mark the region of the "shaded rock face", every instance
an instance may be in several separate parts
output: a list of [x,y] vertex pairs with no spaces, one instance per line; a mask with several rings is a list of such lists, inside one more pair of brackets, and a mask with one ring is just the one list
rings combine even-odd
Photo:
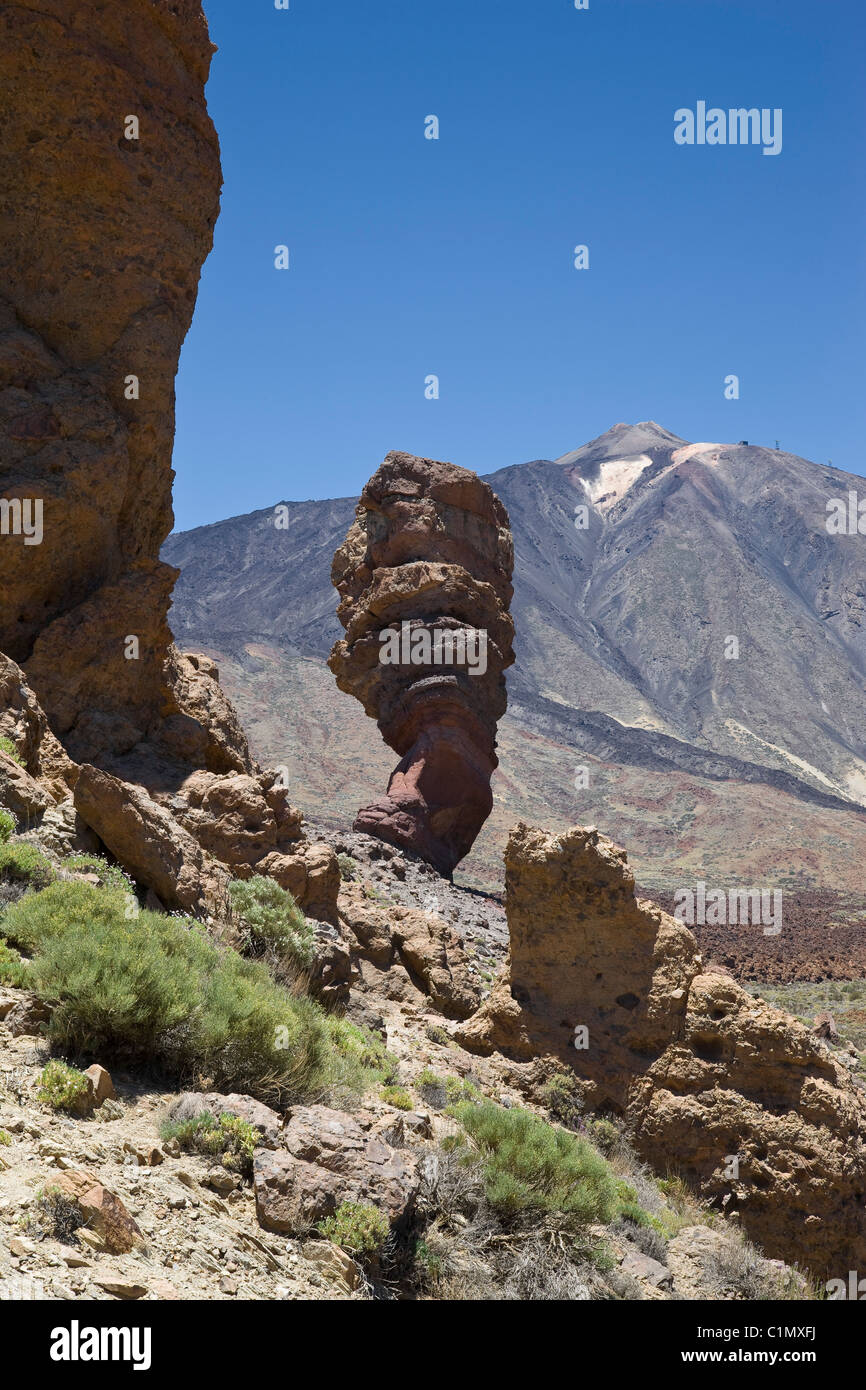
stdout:
[[335,644],[329,662],[340,688],[359,700],[401,760],[391,777],[386,796],[359,811],[354,828],[418,853],[447,876],[468,852],[492,807],[490,778],[497,764],[494,730],[507,705],[503,670],[513,662],[513,625],[508,611],[512,595],[513,548],[507,513],[491,489],[473,473],[450,464],[392,452],[364,488],[348,537],[333,559],[332,580],[341,597],[338,615],[347,635]]
[[558,1055],[584,1079],[587,1103],[625,1116],[642,1156],[663,1171],[672,1166],[708,1201],[733,1217],[770,1255],[807,1265],[815,1274],[833,1277],[866,1261],[866,1097],[822,1042],[795,1020],[747,994],[729,975],[705,971],[693,936],[685,927],[648,902],[636,901],[625,852],[593,829],[575,828],[556,837],[521,823],[513,830],[506,856],[507,910],[511,943],[509,965],[485,1005],[457,1034],[465,1046],[527,1058],[542,1052]]
[[[218,146],[202,92],[213,52],[199,0],[127,0],[121,5],[41,0],[27,6],[5,5],[0,13],[0,180],[7,192],[0,206],[0,495],[14,506],[0,540],[0,648],[23,667],[53,728],[77,762],[124,752],[151,731],[172,742],[171,716],[184,716],[173,690],[167,609],[176,571],[158,561],[160,545],[170,530],[175,377],[179,351],[192,316],[200,267],[212,244],[221,179]],[[32,523],[41,508],[40,544],[16,527],[16,503]],[[138,139],[125,138],[130,115],[138,118]],[[126,659],[129,636],[138,638],[138,658]]]

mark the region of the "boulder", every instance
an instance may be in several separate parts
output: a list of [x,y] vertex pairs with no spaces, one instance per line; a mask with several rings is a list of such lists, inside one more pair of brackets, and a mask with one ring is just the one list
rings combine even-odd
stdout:
[[116,1100],[116,1094],[112,1079],[108,1071],[98,1064],[93,1064],[84,1070],[84,1075],[91,1081],[93,1102],[96,1109],[102,1105],[105,1100]]
[[92,1235],[102,1248],[113,1254],[122,1254],[145,1246],[145,1241],[141,1231],[120,1199],[94,1176],[84,1170],[70,1169],[52,1177],[46,1185],[46,1193],[56,1193],[67,1198],[78,1206]]
[[151,887],[166,906],[190,912],[209,913],[216,917],[226,917],[229,911],[228,900],[229,875],[167,811],[149,796],[143,787],[125,782],[86,763],[80,770],[75,790],[75,807],[85,823],[93,829],[115,857],[135,879]]
[[424,996],[447,1017],[465,1019],[477,1008],[480,1000],[480,986],[472,977],[460,939],[447,922],[430,912],[392,904],[380,906],[367,897],[361,884],[349,881],[342,883],[339,902],[340,920],[353,937],[353,955],[362,965],[368,961],[373,970],[362,974],[368,983],[376,983],[377,992],[405,1002]]
[[284,1131],[284,1150],[258,1152],[255,1162],[254,1186],[258,1221],[266,1229],[281,1232],[304,1232],[329,1215],[344,1201],[365,1202],[378,1206],[394,1223],[406,1219],[413,1208],[419,1184],[415,1168],[408,1158],[375,1136],[355,1117],[318,1105],[294,1108]]

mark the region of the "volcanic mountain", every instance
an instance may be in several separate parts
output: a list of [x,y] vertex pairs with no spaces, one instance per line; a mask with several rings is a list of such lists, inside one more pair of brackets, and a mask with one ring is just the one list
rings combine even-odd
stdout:
[[[862,479],[790,454],[749,444],[689,443],[652,421],[617,426],[556,460],[539,459],[485,475],[509,511],[515,546],[514,601],[516,665],[508,674],[509,711],[500,725],[494,812],[462,870],[467,881],[494,886],[508,829],[519,816],[557,828],[590,821],[627,846],[640,883],[661,890],[703,877],[720,885],[752,884],[859,892],[866,843],[866,577],[863,536],[828,531],[828,503],[864,486]],[[346,823],[382,784],[393,759],[353,701],[336,690],[324,661],[340,631],[329,566],[352,518],[356,498],[283,503],[279,528],[272,508],[170,536],[162,558],[181,569],[170,618],[178,643],[214,655],[259,757],[286,768],[297,801],[314,820]]]

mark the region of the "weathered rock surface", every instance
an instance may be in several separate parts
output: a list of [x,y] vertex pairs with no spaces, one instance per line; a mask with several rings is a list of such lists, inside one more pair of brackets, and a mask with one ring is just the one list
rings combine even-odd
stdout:
[[[392,452],[364,488],[348,537],[334,557],[332,580],[341,597],[338,613],[347,635],[334,646],[329,662],[340,688],[358,699],[400,758],[383,799],[360,810],[354,828],[416,852],[447,876],[468,852],[493,805],[489,779],[497,764],[494,730],[507,705],[503,670],[513,662],[513,626],[509,613],[513,551],[507,513],[488,485],[471,472],[450,464]],[[403,634],[408,645],[398,661],[384,663],[382,633]],[[449,652],[447,642],[472,642],[480,632],[486,643],[486,659],[480,660],[480,648]]]
[[316,1105],[294,1109],[284,1132],[285,1151],[263,1151],[256,1155],[254,1182],[258,1220],[265,1229],[281,1232],[301,1232],[335,1211],[342,1201],[365,1201],[380,1207],[394,1222],[409,1216],[420,1184],[412,1161],[369,1132],[369,1126],[345,1113]]
[[[55,801],[66,798],[74,784],[76,769],[50,728],[45,714],[24,672],[16,663],[0,652],[0,737],[8,739],[15,748],[19,762],[0,752],[0,804],[7,805],[17,816],[16,804],[24,815],[41,810]],[[3,546],[8,538],[0,537],[0,560],[2,562]]]
[[458,935],[437,914],[394,904],[378,905],[368,897],[363,885],[349,882],[342,885],[339,902],[339,916],[353,943],[351,954],[366,987],[389,998],[408,1002],[420,995],[428,997],[436,1009],[448,1017],[465,1019],[478,1007],[481,989],[468,970],[468,961]]
[[[172,694],[165,672],[171,638],[166,616],[176,572],[159,561],[159,547],[171,528],[171,461],[177,357],[192,316],[201,264],[211,247],[220,187],[219,149],[203,93],[213,49],[199,0],[130,0],[121,6],[41,0],[32,6],[4,6],[0,21],[0,178],[9,192],[0,209],[0,447],[4,497],[42,503],[42,543],[28,544],[22,531],[0,537],[0,648],[25,668],[55,731],[78,762],[121,750],[161,721]],[[60,94],[47,120],[43,101],[47,85]],[[138,657],[127,660],[126,639],[138,638]],[[138,138],[128,139],[130,115],[138,118]]]
[[77,1205],[89,1228],[104,1249],[117,1254],[143,1247],[145,1243],[142,1232],[120,1199],[93,1175],[86,1171],[68,1170],[52,1178],[48,1186],[49,1190],[58,1193]]
[[137,880],[148,885],[166,907],[221,917],[229,916],[228,890],[230,879],[227,870],[204,851],[195,839],[178,824],[167,810],[154,801],[142,787],[122,781],[86,763],[81,769],[75,789],[75,807],[86,823],[93,828],[111,852]]
[[507,907],[511,944],[509,967],[480,1011],[457,1034],[465,1046],[527,1058],[539,1052],[555,1053],[584,1079],[587,1103],[625,1116],[642,1156],[663,1170],[673,1165],[704,1199],[733,1215],[768,1254],[808,1265],[816,1274],[860,1267],[866,1258],[866,1096],[824,1045],[795,1020],[747,994],[728,974],[706,973],[692,933],[661,910],[636,899],[625,852],[593,829],[576,828],[557,836],[520,824],[513,830],[506,856]]

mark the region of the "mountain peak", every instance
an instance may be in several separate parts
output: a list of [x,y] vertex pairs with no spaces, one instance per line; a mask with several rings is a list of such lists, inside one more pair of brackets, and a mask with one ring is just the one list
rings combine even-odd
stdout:
[[568,465],[593,462],[615,457],[632,457],[642,454],[651,449],[680,447],[689,442],[669,431],[653,420],[631,424],[624,422],[617,423],[602,435],[558,458],[556,462],[563,465]]

